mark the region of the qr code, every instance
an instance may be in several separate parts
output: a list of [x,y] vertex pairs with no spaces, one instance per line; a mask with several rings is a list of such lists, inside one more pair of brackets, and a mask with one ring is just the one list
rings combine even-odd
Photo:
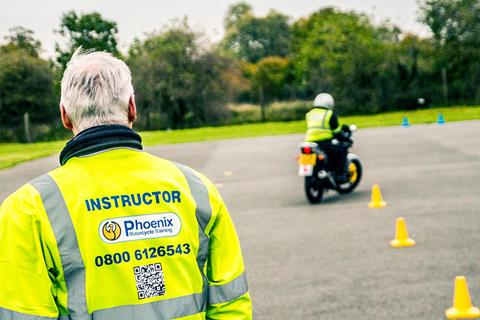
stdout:
[[146,265],[140,266],[133,267],[137,290],[138,294],[138,299],[142,299],[155,297],[165,295],[166,291],[163,272],[162,267],[160,263],[153,264]]

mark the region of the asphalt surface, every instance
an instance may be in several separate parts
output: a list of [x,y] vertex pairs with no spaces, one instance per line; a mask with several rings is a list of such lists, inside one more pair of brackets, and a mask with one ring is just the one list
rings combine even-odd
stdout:
[[[303,181],[297,174],[295,158],[302,135],[296,135],[160,146],[146,149],[160,156],[185,163],[207,175],[217,184],[229,208],[241,240],[254,308],[254,319],[367,319],[371,320],[444,319],[444,310],[452,305],[454,277],[458,275],[466,275],[474,305],[480,305],[480,191],[480,121],[471,121],[439,125],[421,125],[408,128],[397,127],[366,129],[356,131],[353,151],[359,155],[364,165],[364,176],[357,190],[350,195],[342,196],[330,191],[322,204],[313,206],[307,203],[303,190]],[[50,157],[0,171],[0,199],[28,180],[56,166],[56,157]],[[394,249],[388,245],[394,234],[395,219],[400,216],[405,217],[411,237],[417,241],[417,247]],[[387,209],[368,209],[371,185],[378,182],[389,205]]]

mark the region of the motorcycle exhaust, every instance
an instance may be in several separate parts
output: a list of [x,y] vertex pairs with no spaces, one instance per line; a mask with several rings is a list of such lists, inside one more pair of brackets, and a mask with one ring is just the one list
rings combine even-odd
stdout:
[[324,170],[320,170],[322,171],[319,171],[317,176],[318,176],[319,179],[325,179],[328,175],[328,173]]
[[317,175],[319,179],[324,180],[322,179],[328,178],[329,181],[333,188],[337,188],[337,184],[333,178],[328,172],[324,170],[320,170]]

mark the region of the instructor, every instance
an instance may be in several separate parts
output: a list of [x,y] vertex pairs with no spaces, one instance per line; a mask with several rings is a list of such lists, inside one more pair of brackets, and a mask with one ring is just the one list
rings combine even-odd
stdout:
[[251,305],[239,241],[227,209],[218,192],[208,179],[190,168],[154,156],[142,150],[141,137],[131,129],[137,115],[130,72],[125,63],[107,53],[97,52],[84,54],[77,51],[69,63],[62,79],[60,104],[62,123],[76,135],[60,153],[60,167],[29,182],[7,198],[0,208],[0,320],[38,320],[61,319],[81,320],[234,319],[251,319]]

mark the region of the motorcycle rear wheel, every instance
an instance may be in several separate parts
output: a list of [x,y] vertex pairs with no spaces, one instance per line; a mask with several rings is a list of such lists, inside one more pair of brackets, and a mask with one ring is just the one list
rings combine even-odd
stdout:
[[315,204],[320,203],[322,199],[324,191],[324,189],[320,182],[317,178],[313,176],[314,177],[305,177],[305,193],[307,198],[310,203]]

